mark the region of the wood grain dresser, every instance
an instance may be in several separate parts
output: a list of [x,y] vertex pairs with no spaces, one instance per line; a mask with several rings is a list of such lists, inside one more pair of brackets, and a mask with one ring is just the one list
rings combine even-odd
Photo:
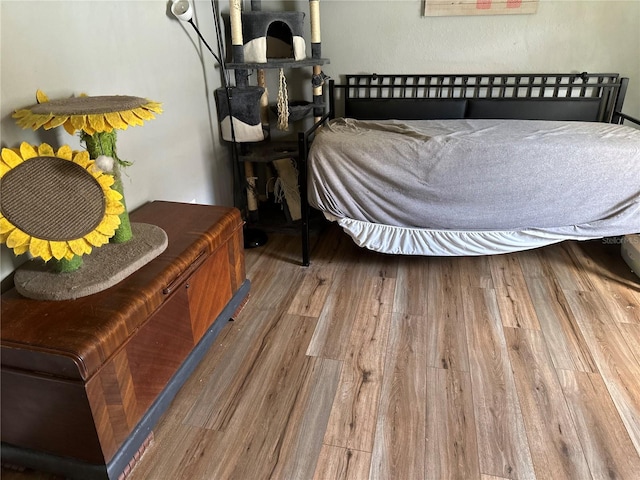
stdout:
[[250,286],[245,274],[243,242],[243,223],[238,210],[232,208],[167,202],[151,202],[131,213],[132,222],[156,224],[168,235],[168,247],[162,254],[116,285],[99,293],[69,301],[41,301],[24,298],[13,289],[1,296],[1,426],[3,463],[49,471],[77,480],[122,478],[150,437],[153,427],[221,330],[247,298]]

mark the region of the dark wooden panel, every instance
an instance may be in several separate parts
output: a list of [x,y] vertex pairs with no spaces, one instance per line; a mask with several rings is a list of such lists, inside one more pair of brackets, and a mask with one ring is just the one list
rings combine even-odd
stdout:
[[92,414],[82,383],[39,376],[17,371],[3,369],[2,374],[1,415],[2,441],[29,449],[42,451],[62,456],[72,456],[93,463],[102,463],[104,460],[94,425]]

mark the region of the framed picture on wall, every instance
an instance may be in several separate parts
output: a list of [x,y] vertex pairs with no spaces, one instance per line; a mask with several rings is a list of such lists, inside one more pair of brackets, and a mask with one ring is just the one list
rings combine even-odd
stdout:
[[424,0],[425,4],[424,11],[424,16],[444,16],[467,15],[491,15],[514,14],[531,14],[536,13],[538,6],[539,0]]

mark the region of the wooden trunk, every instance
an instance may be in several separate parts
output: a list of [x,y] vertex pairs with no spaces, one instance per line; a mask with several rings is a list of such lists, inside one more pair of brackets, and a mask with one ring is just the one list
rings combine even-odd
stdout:
[[242,222],[238,209],[167,202],[152,202],[131,213],[132,222],[155,224],[164,229],[168,237],[168,247],[161,255],[113,287],[96,294],[69,301],[40,301],[24,298],[13,289],[2,295],[1,361],[2,365],[2,461],[39,469],[52,470],[72,478],[118,478],[149,435],[153,426],[224,325],[241,305],[248,293],[249,283],[245,275]]

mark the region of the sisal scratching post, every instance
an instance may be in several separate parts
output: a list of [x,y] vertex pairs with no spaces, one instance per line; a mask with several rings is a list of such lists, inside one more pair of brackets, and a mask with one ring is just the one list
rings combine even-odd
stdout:
[[[232,52],[232,57],[234,62],[241,63],[245,62],[244,55],[244,51],[242,27],[242,4],[241,0],[229,0],[231,36]],[[248,71],[243,69],[237,69],[235,72],[235,76],[236,86],[247,86],[248,82]]]
[[[311,34],[311,43],[319,45],[321,43],[320,24],[320,13],[319,0],[310,0],[309,4],[310,12]],[[316,58],[315,54],[313,58]],[[321,55],[317,55],[318,58]]]
[[301,204],[300,195],[298,187],[298,174],[293,164],[293,160],[289,158],[275,160],[273,163],[277,171],[281,187],[283,190],[288,209],[292,220],[299,220],[301,217]]
[[252,162],[245,162],[245,173],[247,188],[247,202],[248,214],[252,221],[256,221],[258,218],[258,199],[256,185],[256,177],[254,173],[253,164]]
[[[242,24],[242,5],[241,0],[229,0],[232,52],[233,58],[235,62],[244,62]],[[247,205],[249,217],[255,219],[258,213],[258,207],[256,189],[256,179],[251,162],[245,162],[245,174],[247,186]],[[247,80],[247,76],[243,74],[243,70],[236,70],[236,86],[246,86]]]
[[[270,124],[269,117],[269,96],[266,79],[266,74],[264,69],[258,69],[256,72],[257,82],[258,86],[262,87],[264,91],[260,100],[260,116],[263,130],[265,133],[265,138],[269,139]],[[254,194],[258,196],[258,200],[266,200],[268,197],[268,193],[262,198],[254,192]],[[267,190],[268,188],[268,182],[267,184]]]
[[[321,58],[321,37],[319,0],[310,0],[309,4],[310,12],[311,34],[311,38],[312,58]],[[320,65],[313,65],[313,101],[314,105],[318,106],[322,104],[323,92],[323,73]],[[314,123],[320,120],[322,114],[319,108],[314,111]]]
[[[241,0],[229,0],[230,12],[231,35],[232,47],[243,47],[242,25],[241,18],[242,11]],[[234,49],[234,59],[239,62],[242,60],[236,56],[235,48]]]
[[97,159],[100,155],[114,158],[113,169],[110,173],[113,175],[115,182],[112,188],[122,195],[122,203],[124,207],[124,211],[120,214],[120,225],[111,239],[111,243],[121,243],[128,242],[133,237],[129,215],[126,205],[120,167],[122,165],[129,165],[117,157],[116,150],[116,129],[109,132],[97,132],[91,135],[81,131],[81,140],[83,141],[91,159]]
[[260,101],[260,109],[261,120],[264,128],[268,131],[269,123],[269,113],[268,109],[269,105],[268,91],[266,81],[266,75],[264,69],[258,69],[257,72],[257,85],[265,89]]

